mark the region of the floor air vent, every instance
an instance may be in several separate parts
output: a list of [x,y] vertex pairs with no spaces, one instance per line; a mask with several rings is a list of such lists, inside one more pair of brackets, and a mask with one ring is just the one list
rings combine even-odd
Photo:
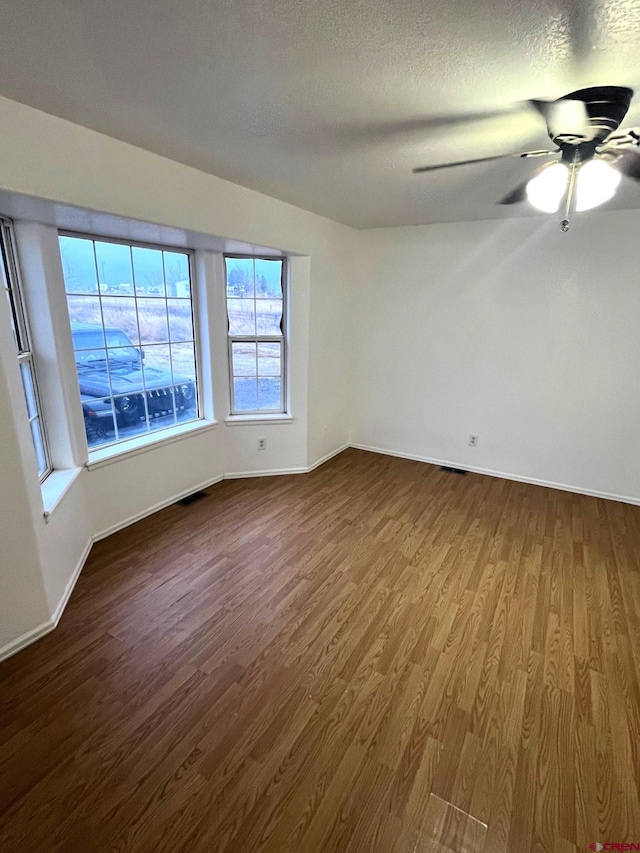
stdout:
[[446,466],[441,466],[439,469],[446,472],[464,476],[467,474],[467,470]]
[[205,491],[197,491],[176,502],[178,506],[179,505],[185,507],[190,505],[208,496]]

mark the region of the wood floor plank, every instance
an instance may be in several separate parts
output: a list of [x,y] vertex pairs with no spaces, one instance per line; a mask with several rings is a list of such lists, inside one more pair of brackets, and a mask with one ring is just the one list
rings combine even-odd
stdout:
[[95,545],[57,631],[0,665],[0,843],[3,852],[268,853],[576,853],[595,841],[637,842],[640,829],[640,508],[475,474],[457,477],[425,464],[349,449],[308,475],[223,481],[192,507],[172,506]]

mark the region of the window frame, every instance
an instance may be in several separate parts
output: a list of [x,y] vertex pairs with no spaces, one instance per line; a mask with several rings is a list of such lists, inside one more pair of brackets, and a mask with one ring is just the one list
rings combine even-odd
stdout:
[[[144,447],[147,443],[151,445],[161,442],[165,431],[180,429],[183,425],[186,433],[193,430],[195,424],[205,424],[204,409],[201,382],[202,367],[201,360],[200,321],[196,275],[195,250],[185,247],[110,236],[96,233],[76,231],[62,228],[58,230],[58,237],[76,238],[96,242],[123,245],[131,249],[138,248],[183,254],[187,256],[190,287],[190,298],[194,353],[197,416],[191,420],[170,424],[158,430],[150,430],[133,435],[120,436],[114,415],[114,422],[118,438],[105,444],[87,446],[90,462],[93,453],[98,453],[102,459],[106,452],[115,455],[127,451],[133,442],[136,447]],[[96,268],[96,278],[98,286],[97,296],[102,300],[102,295],[99,289],[99,276]],[[145,410],[147,414],[147,425],[152,422],[145,402]],[[65,280],[65,298],[78,294],[67,292]],[[166,303],[173,297],[168,297],[165,292],[165,297],[159,297]],[[167,440],[176,440],[173,432],[167,436]],[[102,301],[100,305],[103,327]],[[137,299],[134,286],[134,292],[131,297]],[[79,382],[76,374],[76,383],[79,389]],[[146,345],[140,342],[139,347],[142,348]],[[94,259],[96,259],[94,246]],[[146,397],[146,385],[144,391]]]
[[[288,265],[286,256],[270,255],[255,255],[236,253],[223,253],[225,275],[224,285],[225,301],[225,311],[227,330],[227,346],[229,385],[230,418],[272,418],[287,417],[289,412],[288,377],[288,326],[289,322],[288,311]],[[228,303],[227,259],[274,261],[281,261],[282,316],[280,323],[281,335],[231,335]],[[235,396],[233,362],[233,347],[234,343],[273,343],[281,343],[280,409],[258,409],[237,411],[235,405]]]
[[[16,352],[21,382],[25,396],[29,431],[34,447],[38,469],[38,482],[43,483],[53,470],[43,406],[39,390],[34,352],[23,292],[23,283],[21,275],[14,230],[12,220],[0,215],[0,251],[3,270],[3,288],[7,291],[16,347]],[[34,421],[38,422],[44,460],[44,467],[41,473],[38,459],[38,455],[33,438],[32,425]],[[27,391],[23,377],[23,368],[26,365],[29,374],[36,412],[35,416],[30,416],[27,398]]]

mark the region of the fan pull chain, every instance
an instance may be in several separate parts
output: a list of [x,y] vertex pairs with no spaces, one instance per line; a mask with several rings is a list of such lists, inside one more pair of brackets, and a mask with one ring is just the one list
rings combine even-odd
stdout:
[[569,230],[570,225],[569,220],[570,209],[575,185],[575,176],[578,157],[578,152],[576,149],[570,171],[569,182],[565,210],[565,217],[561,223],[561,229],[564,234]]

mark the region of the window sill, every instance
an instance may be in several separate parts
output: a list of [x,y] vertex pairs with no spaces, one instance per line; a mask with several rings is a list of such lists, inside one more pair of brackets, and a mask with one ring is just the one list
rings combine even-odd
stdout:
[[151,438],[146,434],[103,449],[96,450],[89,453],[89,459],[85,466],[90,471],[119,461],[124,458],[147,452],[156,448],[182,439],[188,436],[211,430],[217,426],[217,421],[209,421],[199,420],[191,423],[179,425],[161,432]]
[[293,417],[285,414],[273,414],[257,415],[253,414],[251,415],[233,415],[226,418],[224,423],[228,426],[256,425],[271,424],[289,424],[293,422]]
[[83,470],[82,468],[53,470],[41,485],[41,489],[44,511],[45,520],[48,522],[51,516],[60,503],[62,499]]

